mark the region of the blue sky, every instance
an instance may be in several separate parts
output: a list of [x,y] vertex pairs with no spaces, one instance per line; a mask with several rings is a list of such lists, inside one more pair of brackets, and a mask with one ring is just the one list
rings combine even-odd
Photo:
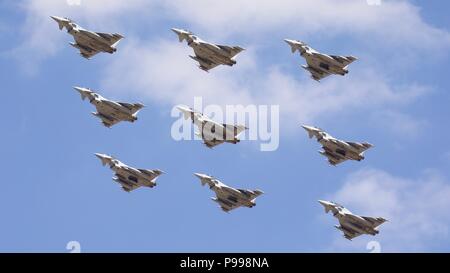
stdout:
[[[2,186],[0,193],[0,251],[65,252],[68,241],[79,241],[83,252],[367,252],[366,244],[375,239],[385,252],[447,252],[449,243],[450,174],[449,170],[450,146],[447,142],[449,109],[448,74],[450,38],[446,1],[381,1],[381,6],[370,6],[363,0],[331,1],[245,1],[176,1],[81,1],[81,5],[68,5],[66,1],[0,1],[0,73],[3,93],[1,146]],[[175,104],[193,105],[194,96],[201,96],[206,104],[280,105],[280,147],[274,152],[260,152],[258,141],[244,141],[236,145],[222,145],[210,151],[198,141],[173,141],[170,131],[175,120],[170,113]],[[205,40],[244,47],[234,67],[219,67],[208,73],[199,70],[189,57],[191,49],[179,42],[170,27],[190,29]],[[313,82],[299,65],[305,62],[282,41],[286,38],[303,40],[316,49],[327,53],[358,56],[359,60],[351,65],[349,75],[326,78],[322,83]],[[85,28],[105,32],[119,32],[126,37],[113,55],[100,54],[87,62],[69,44],[73,38],[60,30],[49,15],[70,17]],[[337,167],[328,166],[318,152],[319,144],[309,139],[300,125],[304,123],[319,126],[338,138],[355,141],[368,141],[375,145],[361,162],[347,162]],[[109,98],[146,104],[135,124],[121,123],[110,129],[105,128],[89,113],[95,109],[72,89],[73,85],[89,87]],[[317,199],[333,199],[356,213],[388,218],[377,237],[363,236],[349,243],[334,227],[336,220],[325,214]],[[112,174],[93,154],[97,152],[111,154],[128,164],[141,168],[157,168],[165,171],[155,189],[142,188],[127,194],[111,180]],[[237,209],[228,214],[222,212],[210,198],[214,194],[193,176],[194,172],[210,173],[231,186],[261,189],[266,193],[258,198],[256,207]]]

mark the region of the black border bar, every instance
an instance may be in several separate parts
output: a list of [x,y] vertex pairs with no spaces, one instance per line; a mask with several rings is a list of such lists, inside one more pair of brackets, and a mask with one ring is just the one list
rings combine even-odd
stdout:
[[79,270],[79,272],[96,269],[104,271],[109,270],[123,270],[127,272],[138,271],[149,272],[159,272],[163,270],[169,272],[279,272],[283,270],[287,272],[301,272],[343,269],[347,268],[353,271],[359,267],[379,270],[388,269],[393,264],[400,265],[403,271],[408,269],[417,270],[418,266],[440,265],[444,266],[450,258],[450,254],[439,253],[435,254],[421,254],[417,253],[407,254],[388,254],[384,253],[370,254],[352,254],[348,253],[342,254],[320,253],[113,253],[109,254],[103,253],[81,253],[77,254],[63,253],[58,254],[44,253],[31,254],[27,253],[17,253],[13,254],[3,253],[0,257],[0,262],[3,267],[9,266],[16,269],[27,267],[34,271],[40,268],[44,270],[54,269],[59,272],[67,270]]

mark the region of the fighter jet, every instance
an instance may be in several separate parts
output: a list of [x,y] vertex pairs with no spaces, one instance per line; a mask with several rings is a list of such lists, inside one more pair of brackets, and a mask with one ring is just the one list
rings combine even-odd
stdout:
[[185,106],[176,106],[183,114],[186,120],[190,118],[195,125],[197,126],[198,130],[195,134],[203,139],[204,144],[209,148],[212,148],[217,145],[221,144],[225,142],[229,143],[236,144],[241,141],[238,138],[241,133],[247,129],[245,126],[240,125],[236,125],[222,124],[214,121],[205,115]]
[[157,169],[153,170],[143,169],[137,169],[126,165],[115,158],[108,155],[96,153],[95,155],[101,160],[103,166],[108,164],[115,173],[113,180],[119,183],[124,191],[129,192],[138,188],[142,186],[152,188],[157,185],[156,182],[157,177],[165,172]]
[[117,51],[116,47],[119,42],[124,37],[121,35],[116,33],[112,34],[108,33],[93,32],[82,28],[75,23],[71,20],[67,18],[63,18],[55,16],[50,16],[58,23],[60,31],[65,27],[68,33],[72,35],[76,43],[69,43],[74,47],[80,50],[80,55],[85,58],[89,59],[95,55],[100,52],[106,52],[111,54]]
[[375,228],[387,221],[386,219],[379,217],[376,218],[363,216],[359,216],[354,214],[345,208],[341,205],[328,201],[318,200],[319,203],[324,206],[326,214],[331,210],[333,214],[339,221],[340,225],[335,227],[339,230],[343,232],[346,239],[350,240],[363,234],[369,234],[373,236],[380,232]]
[[103,125],[109,128],[115,124],[121,121],[125,121],[134,122],[138,119],[137,114],[144,105],[140,103],[133,103],[117,102],[109,100],[94,92],[87,88],[78,87],[74,87],[81,95],[82,100],[88,98],[91,104],[92,104],[96,107],[97,111],[92,113],[95,116],[101,119]]
[[216,193],[216,197],[210,198],[214,201],[217,202],[223,211],[228,212],[234,209],[239,207],[244,206],[251,208],[256,205],[255,198],[264,193],[260,190],[254,190],[236,189],[228,186],[211,176],[205,174],[197,173],[193,174],[200,179],[203,186],[206,184]]
[[184,40],[186,40],[188,45],[194,49],[195,56],[188,56],[190,57],[199,63],[199,68],[207,72],[211,69],[219,65],[225,65],[232,66],[237,64],[233,57],[245,49],[238,46],[229,46],[209,43],[202,40],[192,33],[188,31],[174,28],[170,29],[177,34],[181,43]]
[[311,76],[314,80],[319,81],[324,78],[332,74],[344,75],[348,73],[348,65],[358,59],[353,56],[343,56],[329,55],[321,53],[313,49],[303,42],[295,40],[285,39],[284,41],[290,45],[293,54],[297,50],[299,51],[301,56],[305,58],[308,66],[302,65],[302,69],[303,68],[311,73]]
[[360,161],[364,159],[364,151],[374,146],[372,144],[365,142],[361,143],[355,142],[349,142],[340,140],[333,137],[321,129],[319,128],[303,125],[301,126],[308,132],[309,138],[313,138],[314,135],[318,142],[323,146],[323,150],[319,151],[319,153],[327,157],[328,161],[332,165],[336,165],[343,162],[347,160],[355,160]]

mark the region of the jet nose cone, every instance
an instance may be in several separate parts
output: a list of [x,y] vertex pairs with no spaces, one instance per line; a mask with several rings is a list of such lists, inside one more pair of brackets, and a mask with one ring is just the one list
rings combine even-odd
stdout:
[[306,131],[310,131],[313,130],[313,127],[305,125],[301,125],[301,127],[305,129]]
[[188,107],[183,105],[179,105],[175,107],[182,112],[193,112],[191,111],[193,110]]
[[106,156],[104,154],[96,153],[95,152],[95,156],[101,159],[102,159]]
[[79,92],[81,92],[85,91],[85,89],[81,87],[73,86],[73,88]]
[[284,39],[284,41],[290,45],[293,44],[293,40],[288,39]]
[[183,31],[180,29],[175,28],[171,28],[172,31],[177,34],[181,34]]
[[177,109],[181,111],[184,111],[185,109],[185,107],[180,105],[176,106]]
[[329,205],[329,202],[322,200],[318,200],[318,201],[321,205],[325,206]]
[[61,21],[61,18],[56,16],[50,16],[52,19],[58,22],[59,21]]
[[59,23],[66,21],[66,22],[69,21],[67,18],[63,18],[58,16],[50,16],[52,19]]
[[194,173],[195,176],[201,179],[206,177],[205,176],[205,175],[200,173]]

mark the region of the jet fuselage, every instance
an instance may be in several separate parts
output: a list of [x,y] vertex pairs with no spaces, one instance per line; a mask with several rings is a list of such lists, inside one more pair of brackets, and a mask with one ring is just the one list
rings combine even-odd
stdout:
[[[229,57],[229,53],[225,51],[216,45],[202,41],[197,38],[196,39],[188,41],[188,45],[192,47],[197,54],[198,55],[207,56],[206,62],[210,62],[208,61],[211,60],[216,63],[219,63],[224,64],[230,66],[236,64],[236,61]],[[195,56],[197,57],[191,57],[195,59],[201,57]]]
[[235,144],[241,141],[237,137],[237,132],[236,127],[231,125],[225,126],[216,122],[201,114],[197,112],[191,112],[190,115],[191,119],[198,129],[203,140],[212,141],[222,141]]
[[353,147],[344,141],[343,141],[333,138],[330,139],[323,139],[319,140],[319,142],[324,148],[324,149],[326,153],[328,148],[330,151],[335,152],[344,157],[347,158],[359,161],[364,159],[364,156],[363,156]]
[[151,187],[155,186],[156,184],[154,181],[154,177],[144,174],[138,170],[134,168],[127,166],[122,166],[118,168],[116,167],[112,167],[112,168],[116,173],[118,179],[114,179],[120,183],[123,182],[127,182],[133,184],[137,186],[140,185],[144,186]]
[[112,101],[105,99],[99,99],[101,100],[93,99],[95,100],[91,100],[91,103],[96,106],[98,112],[101,113],[107,113],[107,115],[119,120],[124,120],[132,122],[136,121],[137,119],[136,113],[131,113],[133,112],[129,109],[113,101]]
[[[214,187],[212,188],[216,193],[218,197],[216,198],[211,199],[217,202],[221,201],[231,207],[236,204],[239,204],[250,208],[256,205],[256,204],[253,199],[248,198],[250,197],[235,189],[227,186],[221,186],[220,188],[218,187]],[[224,198],[221,197],[226,197]]]
[[307,51],[303,53],[299,53],[306,59],[307,59],[307,62],[312,68],[321,70],[322,72],[343,75],[347,74],[348,72],[347,68],[335,59],[328,55],[320,53],[314,52],[311,53]]
[[74,36],[75,41],[78,41],[78,43],[71,43],[71,45],[79,49],[83,49],[89,51],[89,48],[110,53],[114,53],[117,49],[109,44],[107,40],[102,37],[98,34],[94,32],[83,29],[75,24],[73,23],[69,23],[73,25],[71,28],[68,28],[68,33]]

